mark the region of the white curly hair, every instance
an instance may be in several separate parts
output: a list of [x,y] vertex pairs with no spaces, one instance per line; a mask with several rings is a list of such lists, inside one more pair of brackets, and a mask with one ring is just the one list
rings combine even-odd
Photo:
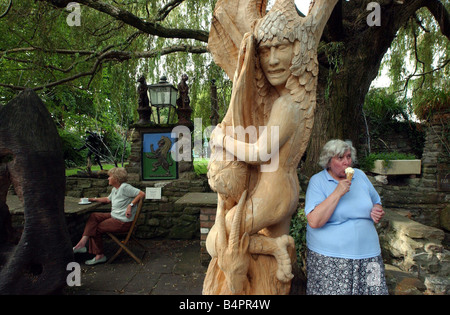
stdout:
[[356,163],[356,149],[350,144],[352,143],[337,139],[334,139],[327,142],[324,146],[321,152],[318,164],[324,169],[328,169],[331,158],[338,156],[340,157],[344,155],[344,153],[350,150],[351,153],[352,163]]

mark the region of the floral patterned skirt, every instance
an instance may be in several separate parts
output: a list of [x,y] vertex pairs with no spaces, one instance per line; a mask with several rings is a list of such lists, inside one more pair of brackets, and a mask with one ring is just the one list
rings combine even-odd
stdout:
[[307,295],[387,295],[388,291],[384,274],[384,266],[381,255],[375,257],[364,259],[351,259],[331,257],[322,255],[308,249],[307,252]]

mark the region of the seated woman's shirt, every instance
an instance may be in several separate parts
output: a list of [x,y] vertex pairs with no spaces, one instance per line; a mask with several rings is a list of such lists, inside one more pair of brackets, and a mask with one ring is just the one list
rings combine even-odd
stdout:
[[112,188],[111,194],[108,197],[112,204],[111,217],[119,220],[123,222],[129,222],[133,221],[135,213],[136,213],[137,205],[132,206],[132,214],[130,218],[126,218],[126,211],[128,206],[139,193],[140,190],[126,183],[122,183],[118,189]]

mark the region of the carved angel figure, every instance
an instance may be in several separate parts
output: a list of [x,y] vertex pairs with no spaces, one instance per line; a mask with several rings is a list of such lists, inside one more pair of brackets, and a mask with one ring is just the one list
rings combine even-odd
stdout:
[[[292,277],[292,263],[295,259],[295,246],[292,238],[288,235],[291,217],[298,205],[299,188],[297,166],[308,144],[313,123],[318,73],[317,48],[324,26],[338,0],[316,0],[307,17],[299,17],[293,0],[278,0],[265,16],[266,0],[219,0],[216,5],[209,40],[209,48],[215,60],[233,79],[233,91],[228,113],[212,134],[212,155],[208,169],[209,184],[218,194],[219,201],[216,222],[209,233],[206,243],[207,249],[212,257],[204,283],[203,294],[288,294]],[[239,134],[252,128],[257,131],[251,136],[245,137]]]

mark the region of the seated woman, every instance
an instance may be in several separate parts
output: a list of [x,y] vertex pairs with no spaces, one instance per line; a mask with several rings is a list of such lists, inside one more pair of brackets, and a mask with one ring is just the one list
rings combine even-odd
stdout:
[[127,177],[127,171],[123,168],[113,168],[108,172],[109,178],[109,185],[113,186],[111,193],[108,197],[96,198],[89,198],[89,201],[105,203],[112,203],[112,208],[110,213],[92,213],[87,222],[81,239],[73,249],[74,253],[83,253],[87,252],[86,244],[89,240],[89,253],[97,255],[93,259],[85,261],[85,264],[90,265],[106,262],[106,258],[103,252],[103,244],[102,235],[108,232],[118,233],[119,232],[127,232],[131,226],[139,201],[146,196],[144,192],[126,183]]
[[305,210],[308,224],[307,229],[307,294],[336,294],[355,295],[388,294],[384,273],[384,269],[378,235],[373,223],[378,223],[384,214],[380,197],[366,175],[360,170],[356,168],[352,178],[347,180],[345,170],[350,167],[355,159],[356,151],[351,145],[341,140],[330,140],[324,147],[321,154],[319,164],[323,167],[322,171],[311,177],[306,193]]

